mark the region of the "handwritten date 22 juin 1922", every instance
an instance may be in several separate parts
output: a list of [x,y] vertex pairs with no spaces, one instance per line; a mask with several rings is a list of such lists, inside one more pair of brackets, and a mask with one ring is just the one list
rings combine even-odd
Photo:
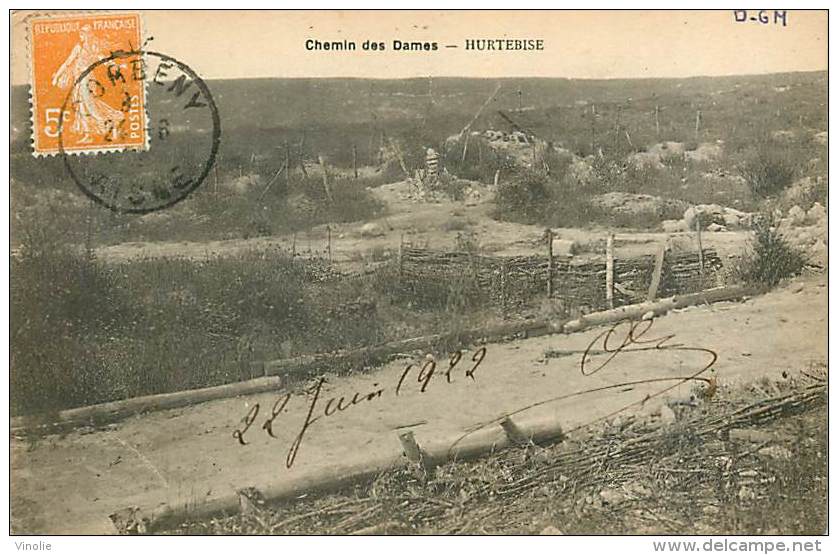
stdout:
[[[306,433],[313,424],[321,419],[337,415],[357,405],[383,399],[388,392],[388,388],[380,386],[374,382],[372,391],[365,393],[357,391],[351,396],[332,397],[322,403],[321,398],[322,388],[326,378],[320,377],[315,384],[309,400],[306,418],[290,447],[286,459],[286,467],[289,468],[293,465]],[[395,386],[391,391],[397,398],[411,380],[410,376],[415,375],[419,393],[425,393],[433,376],[444,367],[439,368],[436,360],[428,359],[421,366],[411,363],[404,368]],[[475,380],[475,372],[486,357],[487,347],[481,347],[472,354],[470,363],[463,361],[463,351],[455,351],[443,364],[448,364],[443,373],[447,383],[452,383],[456,372],[464,370],[464,377]],[[274,433],[274,426],[277,419],[286,409],[295,394],[289,392],[277,398],[261,427],[271,438],[278,438]],[[253,405],[243,419],[241,426],[233,431],[233,436],[242,445],[248,445],[245,436],[259,416],[261,408],[258,403]]]

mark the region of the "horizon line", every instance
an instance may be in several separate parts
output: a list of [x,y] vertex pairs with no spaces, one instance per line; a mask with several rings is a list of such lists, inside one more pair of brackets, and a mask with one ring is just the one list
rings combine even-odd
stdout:
[[[201,77],[205,81],[234,81],[257,80],[331,80],[384,81],[399,81],[433,79],[453,79],[491,81],[521,79],[544,80],[603,81],[685,80],[696,79],[766,77],[775,75],[811,74],[824,73],[828,75],[828,68],[824,69],[806,69],[757,73],[703,74],[684,76],[654,76],[632,77],[582,77],[519,75],[486,77],[461,75],[423,75],[399,77],[351,76],[340,75],[328,76],[248,76],[226,77]],[[21,87],[30,85],[29,82],[12,84],[11,87]]]

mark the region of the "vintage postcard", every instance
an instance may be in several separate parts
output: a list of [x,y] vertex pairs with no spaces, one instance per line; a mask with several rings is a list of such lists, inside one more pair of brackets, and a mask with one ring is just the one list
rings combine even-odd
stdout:
[[[576,537],[574,551],[600,535],[641,537],[640,551],[746,551],[750,537],[768,551],[821,551],[828,526],[828,239],[827,10],[730,10],[658,11],[11,11],[10,113],[10,530],[18,550],[62,550],[59,535],[544,535]],[[712,536],[709,547],[688,537]]]

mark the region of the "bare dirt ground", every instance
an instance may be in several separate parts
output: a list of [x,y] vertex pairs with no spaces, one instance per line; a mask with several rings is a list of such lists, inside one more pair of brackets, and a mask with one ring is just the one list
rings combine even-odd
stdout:
[[[328,238],[331,234],[331,256],[334,263],[352,267],[366,254],[373,252],[394,254],[402,240],[415,247],[448,250],[455,248],[457,235],[462,231],[472,231],[484,251],[499,255],[544,254],[543,227],[499,221],[489,217],[494,205],[489,187],[476,184],[483,192],[479,200],[471,202],[444,200],[436,202],[418,202],[409,198],[410,184],[404,181],[373,188],[373,193],[388,206],[388,215],[371,221],[379,230],[372,235],[361,233],[363,222],[341,224],[321,225],[295,235],[288,235],[202,242],[130,242],[96,249],[97,256],[102,260],[116,262],[140,258],[151,258],[179,256],[198,260],[216,256],[228,256],[251,250],[261,251],[276,248],[291,250],[293,245],[299,255],[325,256]],[[622,257],[654,253],[661,242],[672,234],[684,248],[697,248],[694,234],[626,231],[615,235]],[[703,248],[716,248],[721,256],[740,253],[748,235],[746,231],[718,233],[703,233],[702,240]],[[574,240],[584,248],[604,239],[608,230],[564,228],[555,230],[556,238]]]
[[[580,374],[579,355],[602,330],[590,330],[583,333],[541,337],[487,345],[487,355],[471,380],[463,376],[463,365],[452,371],[450,384],[441,371],[432,378],[424,394],[413,369],[396,397],[394,390],[408,359],[395,361],[369,373],[330,378],[316,410],[321,412],[328,398],[344,396],[347,403],[356,391],[365,395],[383,388],[383,394],[316,421],[307,431],[292,468],[285,468],[286,455],[305,419],[311,400],[294,396],[273,427],[276,440],[261,430],[261,424],[279,395],[265,394],[215,401],[187,408],[140,415],[102,429],[85,429],[39,438],[11,438],[12,528],[15,533],[48,534],[73,533],[114,533],[108,514],[133,505],[151,511],[165,503],[199,503],[227,496],[242,488],[291,483],[327,470],[359,465],[372,458],[402,457],[396,430],[411,428],[420,445],[453,443],[467,432],[508,413],[563,394],[645,378],[672,378],[693,374],[706,364],[707,354],[670,351],[623,353],[595,375]],[[767,378],[781,379],[783,372],[795,373],[811,364],[827,363],[827,280],[823,274],[796,279],[767,294],[741,303],[724,303],[681,310],[656,320],[649,336],[675,335],[677,342],[713,350],[719,357],[714,367],[719,381],[727,385]],[[579,428],[659,391],[662,386],[646,384],[576,397],[517,413],[521,424],[547,417],[559,419],[567,430]],[[263,410],[245,437],[249,445],[239,446],[232,434],[256,402]],[[666,394],[668,398],[688,397],[694,385],[684,384]],[[665,397],[660,397],[633,410],[659,411]],[[548,351],[570,351],[576,353],[559,357],[545,356]],[[398,224],[407,227],[408,215]]]

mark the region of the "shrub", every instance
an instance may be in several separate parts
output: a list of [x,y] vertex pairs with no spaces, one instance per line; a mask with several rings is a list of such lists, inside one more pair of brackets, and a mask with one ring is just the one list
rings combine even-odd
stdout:
[[743,280],[754,285],[772,287],[776,285],[783,279],[799,274],[806,262],[804,254],[787,242],[778,230],[773,217],[769,216],[763,216],[755,223],[753,240],[743,260],[740,272]]
[[113,275],[87,251],[80,253],[65,245],[43,236],[29,234],[18,255],[11,259],[10,367],[11,407],[14,413],[51,413],[72,404],[94,403],[100,392],[111,387],[104,378],[107,362],[96,354],[96,345],[114,333],[117,328],[134,318],[128,302],[113,289]]
[[763,197],[776,196],[791,184],[797,172],[796,165],[783,151],[761,147],[741,164],[739,168],[739,173],[745,180],[754,195]]
[[453,200],[460,201],[464,200],[466,189],[470,186],[470,182],[445,172],[436,177],[425,176],[423,185],[429,190],[433,192],[437,192]]
[[496,205],[498,212],[507,218],[511,217],[521,217],[528,219],[538,217],[543,211],[545,202],[549,199],[548,178],[544,173],[530,170],[524,170],[507,180],[500,181],[496,195]]

